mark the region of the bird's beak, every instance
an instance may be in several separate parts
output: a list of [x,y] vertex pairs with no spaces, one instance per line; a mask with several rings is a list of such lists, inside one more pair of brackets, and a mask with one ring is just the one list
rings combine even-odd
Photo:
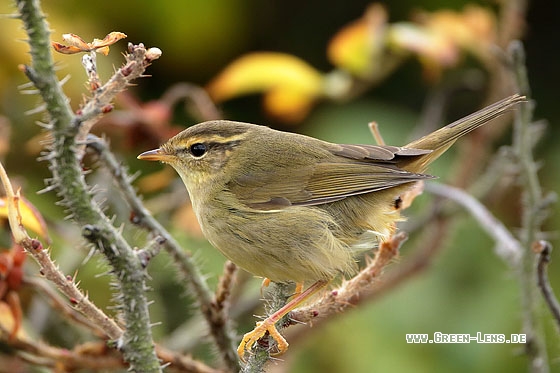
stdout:
[[164,162],[169,160],[171,157],[171,155],[166,153],[162,149],[158,148],[159,149],[156,149],[144,152],[137,156],[137,159],[143,160],[154,161],[160,161]]

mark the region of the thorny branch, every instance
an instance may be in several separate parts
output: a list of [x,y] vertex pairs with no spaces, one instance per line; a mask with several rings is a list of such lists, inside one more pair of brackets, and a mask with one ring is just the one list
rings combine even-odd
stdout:
[[[23,66],[23,70],[39,91],[46,105],[50,118],[49,129],[53,138],[50,151],[44,158],[49,161],[53,177],[51,187],[57,190],[62,198],[62,202],[82,229],[83,236],[103,253],[111,265],[118,290],[117,302],[127,327],[117,341],[117,345],[123,352],[123,356],[134,371],[159,372],[161,368],[153,346],[146,295],[145,271],[133,250],[97,204],[92,200],[90,188],[86,184],[80,162],[80,145],[76,140],[84,117],[73,113],[56,77],[49,42],[50,34],[38,0],[16,0],[18,8],[25,29],[29,36],[30,51],[32,59],[31,66]],[[119,69],[119,73],[125,77],[139,77],[150,62],[145,47],[141,46],[129,46],[129,61],[138,61],[131,66],[125,65],[128,70]],[[98,113],[94,110],[91,118]]]

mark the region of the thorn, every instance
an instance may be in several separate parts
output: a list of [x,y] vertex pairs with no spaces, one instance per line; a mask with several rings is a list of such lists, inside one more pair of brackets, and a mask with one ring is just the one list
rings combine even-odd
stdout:
[[70,80],[71,76],[70,74],[67,74],[65,77],[60,80],[58,84],[62,87],[63,86]]
[[21,84],[16,87],[20,90],[23,90],[31,88],[35,88],[35,84],[34,86],[33,82],[28,82]]
[[25,115],[31,115],[43,112],[46,110],[46,104],[41,104],[36,107],[37,108],[31,109],[29,110],[24,112]]
[[20,94],[25,95],[35,95],[40,93],[40,91],[36,89],[29,89],[25,90],[20,90]]
[[57,189],[57,185],[50,185],[38,191],[37,194],[44,194],[52,191]]

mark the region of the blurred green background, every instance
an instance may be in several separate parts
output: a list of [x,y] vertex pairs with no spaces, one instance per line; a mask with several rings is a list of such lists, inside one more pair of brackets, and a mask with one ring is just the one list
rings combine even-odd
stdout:
[[[295,343],[287,355],[270,371],[313,372],[370,372],[374,371],[465,372],[527,371],[527,361],[519,346],[503,344],[406,344],[405,333],[424,333],[520,333],[520,298],[517,279],[493,251],[494,244],[467,214],[460,214],[443,250],[425,271],[375,301],[340,315]],[[161,48],[164,55],[147,70],[152,78],[142,79],[130,90],[142,101],[156,100],[175,82],[189,82],[205,85],[231,61],[246,53],[256,51],[279,51],[295,55],[322,71],[333,69],[324,55],[328,41],[341,27],[361,16],[370,1],[312,1],[200,0],[165,2],[123,0],[94,2],[49,0],[42,2],[53,31],[52,40],[61,41],[61,34],[69,32],[78,34],[88,41],[114,31],[126,32],[128,39],[113,47],[109,57],[97,57],[105,80],[122,59],[118,52],[124,50],[127,41]],[[80,264],[87,252],[79,238],[79,231],[61,218],[65,214],[60,207],[52,208],[56,198],[53,193],[37,195],[49,173],[44,162],[38,163],[28,141],[42,131],[34,123],[41,116],[24,114],[39,103],[38,97],[19,94],[18,86],[27,82],[16,66],[29,61],[19,20],[1,19],[0,24],[0,45],[3,51],[0,63],[0,115],[11,124],[8,153],[3,161],[9,173],[48,220],[54,240],[54,253],[63,268],[78,270],[83,285],[93,300],[104,306],[110,305],[108,276],[98,277],[103,265],[95,257],[85,264]],[[292,126],[270,118],[263,112],[259,95],[253,95],[225,102],[221,107],[225,118],[263,124],[308,134],[327,140],[339,142],[363,142],[369,135],[366,123],[377,120],[387,142],[398,145],[406,143],[420,115],[424,101],[433,88],[423,79],[420,64],[412,59],[378,86],[355,99],[340,104],[320,103],[302,123]],[[556,90],[560,81],[557,69],[560,64],[558,44],[560,8],[556,2],[540,0],[529,2],[525,43],[528,70],[533,97],[536,101],[535,118],[548,120],[548,133],[535,149],[536,157],[542,161],[540,176],[544,190],[558,192],[560,183],[560,151],[558,147],[560,110]],[[153,330],[157,339],[163,339],[193,313],[194,306],[176,283],[167,256],[163,254],[150,267],[155,291],[151,295],[156,301],[151,310],[154,321],[164,321]],[[413,10],[461,9],[468,1],[404,1],[386,3],[391,22],[408,20]],[[55,56],[59,63],[59,76],[72,75],[65,88],[76,109],[86,91],[85,76],[77,58]],[[175,234],[194,251],[213,282],[220,272],[223,258],[201,238],[190,238],[176,229]],[[487,204],[514,231],[519,224],[518,193],[513,192]],[[136,161],[135,156],[146,149],[145,144],[123,144],[118,137],[112,144],[131,171],[154,172],[162,167]],[[560,372],[558,331],[544,306],[541,310],[552,371]],[[476,109],[481,102],[484,89],[459,93],[449,120]],[[555,248],[560,247],[558,206],[553,206],[554,211],[544,228]],[[552,284],[560,293],[560,260],[555,251],[549,271]],[[442,158],[431,171],[445,182],[451,160]],[[467,61],[448,73],[444,79],[478,69],[475,62]],[[186,127],[195,119],[178,108],[174,122]],[[248,331],[253,320],[249,311],[241,320],[240,332]],[[60,333],[49,338],[64,345],[74,337]],[[7,0],[0,4],[0,13],[10,13],[14,10]],[[211,361],[211,353],[199,348],[194,355]],[[256,294],[259,283],[255,278],[247,291]],[[30,299],[27,304],[31,312],[40,306]],[[497,4],[480,1],[475,3],[494,8]],[[420,206],[430,197],[425,195],[417,201]],[[511,142],[507,135],[500,140],[503,145]],[[401,256],[406,259],[408,250],[405,244]],[[132,229],[130,234],[137,238],[142,234]],[[29,274],[34,275],[34,267],[30,265]],[[407,215],[413,216],[418,207]]]

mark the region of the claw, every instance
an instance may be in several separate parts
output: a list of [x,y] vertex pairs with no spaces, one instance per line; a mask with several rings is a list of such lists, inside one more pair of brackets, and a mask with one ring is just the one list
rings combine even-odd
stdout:
[[268,333],[277,343],[278,354],[284,353],[287,349],[289,345],[282,335],[278,331],[274,325],[290,312],[301,304],[307,299],[328,284],[326,280],[318,280],[305,291],[297,293],[292,300],[270,316],[261,322],[258,322],[254,330],[245,334],[237,350],[238,355],[242,361],[245,361],[244,357],[245,353],[252,349],[254,344],[260,339]]
[[244,356],[247,351],[251,349],[254,344],[260,339],[265,336],[267,332],[276,341],[279,355],[283,353],[288,349],[289,344],[285,339],[278,331],[275,326],[275,323],[270,319],[268,318],[263,321],[257,323],[254,330],[245,334],[237,350],[237,352],[241,360],[245,362]]

